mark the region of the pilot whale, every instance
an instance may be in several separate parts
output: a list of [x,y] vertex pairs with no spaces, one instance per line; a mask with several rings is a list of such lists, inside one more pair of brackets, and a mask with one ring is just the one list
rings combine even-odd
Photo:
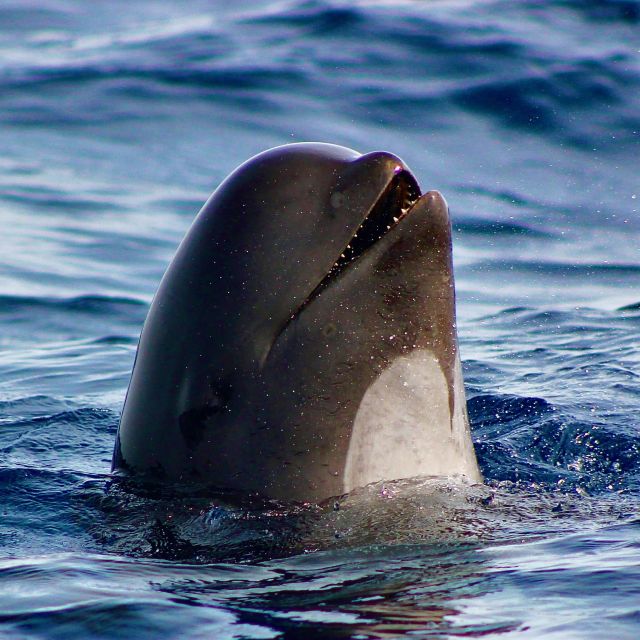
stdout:
[[205,482],[220,488],[287,501],[319,501],[376,481],[422,476],[462,476],[481,482],[470,433],[457,340],[450,221],[446,200],[435,190],[423,193],[403,160],[387,152],[360,153],[325,143],[299,143],[273,148],[248,160],[225,179],[204,205],[178,249],[159,286],[143,328],[116,439],[112,470],[124,473],[145,472],[176,483]]

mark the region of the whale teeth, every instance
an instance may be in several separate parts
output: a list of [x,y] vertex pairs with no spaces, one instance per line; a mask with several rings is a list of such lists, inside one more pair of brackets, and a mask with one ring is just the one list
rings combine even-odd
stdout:
[[323,280],[319,283],[311,297],[316,295],[349,264],[358,258],[368,249],[375,244],[407,215],[420,196],[420,189],[412,175],[407,170],[402,170],[395,175],[356,230],[348,245],[344,249]]

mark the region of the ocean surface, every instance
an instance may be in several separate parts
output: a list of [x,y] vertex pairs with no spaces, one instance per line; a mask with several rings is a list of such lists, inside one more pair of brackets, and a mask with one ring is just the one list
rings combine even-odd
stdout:
[[[640,638],[640,65],[640,3],[636,0],[507,0],[206,2],[169,0],[0,0],[0,639],[151,638]],[[338,143],[364,152],[387,149],[405,159],[425,190],[437,188],[447,197],[453,216],[460,341],[473,434],[487,486],[459,486],[426,478],[374,485],[326,505],[228,504],[218,495],[165,496],[157,487],[110,478],[113,443],[140,330],[155,289],[182,236],[212,189],[243,160],[271,146],[308,139]]]

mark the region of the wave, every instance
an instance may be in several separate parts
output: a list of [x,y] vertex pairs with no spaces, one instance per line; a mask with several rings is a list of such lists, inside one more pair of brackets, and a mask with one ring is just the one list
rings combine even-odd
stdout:
[[[637,278],[640,273],[640,264],[626,263],[580,263],[570,261],[564,262],[548,260],[525,260],[509,259],[508,266],[510,272],[519,273],[547,274],[559,278],[565,278],[571,276],[582,278],[594,276],[599,277],[608,277],[608,276]],[[480,272],[485,273],[496,270],[505,270],[505,263],[496,263],[495,259],[477,261],[475,268]],[[501,223],[486,222],[486,226],[496,225],[499,231]],[[483,224],[479,223],[478,227],[482,228]]]
[[455,231],[466,234],[496,237],[497,236],[523,236],[535,238],[550,238],[555,236],[556,234],[537,229],[522,223],[509,222],[494,220],[483,220],[471,218],[466,218],[458,216],[453,223],[453,227]]
[[26,310],[33,312],[37,310],[48,310],[78,312],[91,315],[118,314],[129,315],[134,312],[137,316],[140,310],[147,307],[147,303],[139,299],[126,297],[113,297],[97,295],[86,295],[67,298],[59,298],[0,295],[0,314]]
[[594,493],[604,493],[614,490],[637,490],[640,486],[636,471],[640,465],[640,437],[631,430],[625,431],[613,424],[581,421],[567,414],[543,398],[481,394],[469,399],[468,405],[479,461],[487,479],[493,481],[502,481],[544,483],[573,491],[577,488]]
[[75,211],[84,212],[94,212],[101,213],[122,210],[121,205],[104,199],[91,198],[61,190],[56,190],[42,186],[35,188],[16,187],[4,186],[0,195],[0,201],[5,201],[27,206],[31,208],[41,208],[47,211],[59,209],[65,212]]
[[[355,6],[326,2],[295,2],[218,22],[205,12],[196,22],[176,31],[151,28],[136,35],[116,26],[111,37],[93,40],[71,33],[67,42],[52,45],[54,56],[30,55],[26,62],[9,65],[0,74],[0,100],[4,122],[23,125],[48,123],[91,124],[143,118],[150,102],[158,110],[170,108],[171,102],[197,97],[248,112],[286,113],[292,97],[298,95],[312,103],[327,100],[341,113],[379,124],[409,124],[428,117],[431,125],[456,123],[460,112],[485,118],[505,128],[552,136],[578,148],[602,147],[613,144],[603,133],[638,128],[640,120],[630,92],[640,84],[631,49],[596,43],[588,53],[576,47],[561,48],[544,27],[529,24],[529,31],[507,27],[501,19],[502,3],[482,3],[481,9],[471,5],[470,13],[436,10],[429,12],[416,5],[404,6],[390,20],[388,10],[365,5]],[[619,4],[595,3],[585,15],[632,16],[634,3]],[[582,13],[575,3],[553,2],[545,10],[552,20],[559,7]],[[594,27],[583,21],[574,26],[588,40]],[[535,8],[530,2],[513,11],[522,18]],[[67,99],[73,90],[75,103]]]
[[640,2],[636,0],[564,0],[558,4],[569,8],[578,13],[583,15],[588,19],[598,23],[605,22],[617,22],[628,23],[634,25],[640,23]]

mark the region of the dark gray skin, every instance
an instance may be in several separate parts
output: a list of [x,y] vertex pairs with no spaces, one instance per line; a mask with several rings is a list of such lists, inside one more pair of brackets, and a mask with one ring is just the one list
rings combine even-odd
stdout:
[[[159,287],[144,326],[120,424],[113,461],[114,470],[151,472],[170,481],[209,483],[218,487],[285,500],[315,501],[344,493],[353,484],[376,480],[378,471],[352,471],[348,482],[344,473],[356,416],[368,390],[397,359],[422,348],[434,356],[446,382],[450,437],[430,443],[428,425],[419,445],[426,452],[420,473],[443,475],[442,469],[431,467],[429,450],[436,459],[459,460],[451,471],[480,480],[467,424],[457,345],[449,215],[445,200],[435,191],[421,196],[414,178],[400,159],[383,151],[364,155],[333,145],[306,143],[275,148],[252,158],[231,174],[207,201],[180,246]],[[393,477],[406,477],[402,468],[392,468]],[[417,200],[405,215],[402,205]]]

